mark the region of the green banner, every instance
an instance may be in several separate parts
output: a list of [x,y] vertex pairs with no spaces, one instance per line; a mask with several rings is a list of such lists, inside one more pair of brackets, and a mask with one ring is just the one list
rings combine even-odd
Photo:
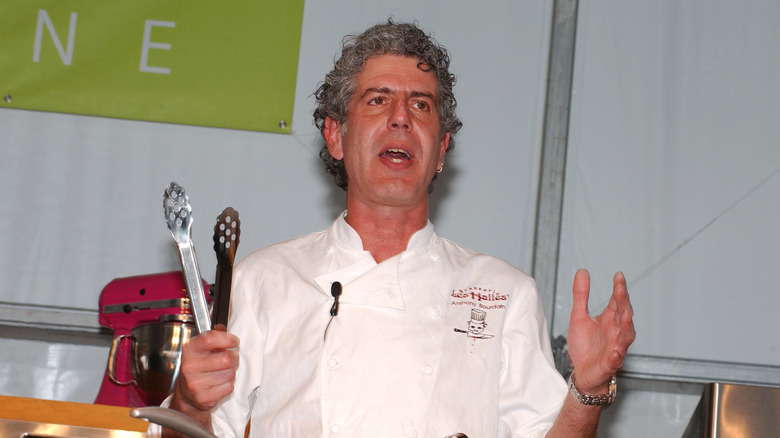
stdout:
[[150,121],[262,131],[289,133],[291,126],[304,0],[139,0],[123,1],[101,0],[1,0],[0,9],[3,23],[0,27],[0,107],[81,114]]

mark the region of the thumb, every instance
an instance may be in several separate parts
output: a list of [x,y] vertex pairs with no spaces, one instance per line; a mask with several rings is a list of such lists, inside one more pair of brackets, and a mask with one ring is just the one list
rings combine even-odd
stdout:
[[572,317],[580,317],[589,316],[588,304],[590,285],[590,279],[589,272],[585,269],[579,269],[575,275],[572,288],[573,297],[572,306]]

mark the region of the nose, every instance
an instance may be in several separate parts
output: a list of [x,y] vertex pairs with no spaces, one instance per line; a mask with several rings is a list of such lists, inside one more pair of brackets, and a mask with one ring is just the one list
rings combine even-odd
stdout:
[[394,129],[410,130],[411,122],[409,115],[409,110],[406,104],[403,100],[397,100],[391,108],[388,120],[388,128]]

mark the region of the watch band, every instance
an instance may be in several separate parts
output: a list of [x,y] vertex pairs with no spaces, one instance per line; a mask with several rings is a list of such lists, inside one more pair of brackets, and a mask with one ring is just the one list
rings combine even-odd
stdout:
[[573,397],[581,404],[592,406],[608,406],[612,404],[616,398],[617,388],[616,376],[613,375],[609,383],[609,391],[605,394],[596,395],[584,394],[579,391],[574,383],[574,372],[573,370],[568,379],[568,384],[569,390]]

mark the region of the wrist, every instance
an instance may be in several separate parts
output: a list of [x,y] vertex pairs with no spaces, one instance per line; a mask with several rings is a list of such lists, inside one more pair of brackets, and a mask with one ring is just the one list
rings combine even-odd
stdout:
[[212,430],[211,411],[198,408],[198,407],[184,399],[177,391],[174,391],[170,403],[170,408],[181,413],[194,420],[210,431]]
[[602,390],[597,389],[590,392],[583,392],[576,384],[575,372],[573,370],[568,379],[568,383],[569,391],[573,398],[581,404],[591,406],[608,406],[612,404],[616,398],[617,386],[616,377],[613,375],[610,380]]

